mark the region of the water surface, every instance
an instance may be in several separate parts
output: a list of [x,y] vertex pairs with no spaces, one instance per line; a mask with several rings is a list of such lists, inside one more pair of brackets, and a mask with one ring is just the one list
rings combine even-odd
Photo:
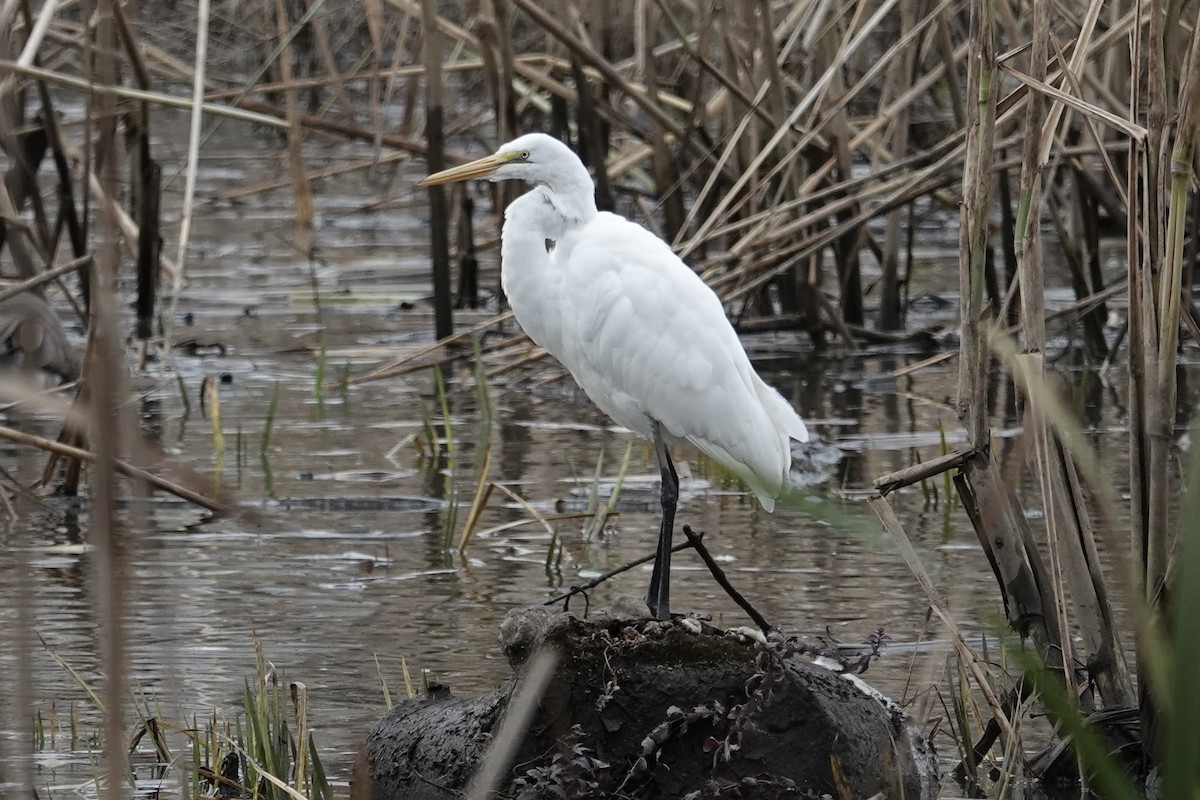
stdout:
[[[136,413],[146,434],[192,469],[230,488],[258,518],[218,518],[164,495],[122,507],[133,545],[127,561],[132,581],[126,620],[132,692],[143,706],[175,723],[239,713],[245,681],[254,675],[254,636],[277,669],[309,686],[317,742],[330,774],[343,783],[362,735],[384,710],[384,680],[393,695],[402,692],[402,661],[419,682],[425,674],[464,694],[492,690],[510,675],[496,638],[502,616],[652,551],[658,534],[657,475],[650,447],[612,423],[548,362],[503,374],[489,382],[490,420],[482,413],[470,357],[445,370],[450,425],[446,426],[430,370],[380,382],[318,389],[322,348],[325,379],[365,372],[388,353],[410,352],[430,342],[424,203],[414,184],[420,165],[319,183],[314,260],[294,253],[289,200],[282,191],[231,202],[222,193],[287,174],[277,140],[241,135],[228,122],[206,158],[180,316],[174,361],[131,372]],[[927,600],[863,501],[875,477],[943,452],[964,439],[953,411],[957,374],[953,359],[896,379],[893,372],[930,354],[915,347],[815,353],[805,338],[783,332],[745,339],[761,373],[801,411],[818,441],[808,449],[824,479],[806,500],[772,515],[689,451],[677,452],[682,479],[679,521],[701,531],[733,581],[771,621],[791,633],[856,643],[882,628],[893,642],[866,677],[884,692],[910,700],[947,685],[949,650],[944,631],[926,620]],[[99,687],[99,622],[90,570],[88,503],[53,498],[1,533],[9,557],[0,562],[0,620],[11,633],[23,612],[42,639],[86,681]],[[893,495],[893,502],[928,569],[969,634],[993,636],[1002,629],[997,591],[965,516],[937,480]],[[523,507],[495,491],[465,552],[455,550],[484,447],[490,448],[490,480],[504,483],[542,515],[583,513],[595,496],[604,502],[631,453],[616,516],[597,532],[579,518],[555,523],[562,559],[546,565],[551,536]],[[1085,420],[1120,492],[1125,491],[1124,376],[1116,369],[1103,379],[1060,365],[1084,399]],[[40,646],[32,651],[33,710],[41,716],[77,714],[84,739],[97,731],[100,717],[75,681]],[[674,560],[673,605],[727,625],[749,624],[691,553]],[[40,751],[32,779],[46,797],[67,794],[93,776],[86,745],[72,750],[63,734]],[[933,229],[913,276],[912,293],[954,300],[953,240]],[[197,399],[205,377],[219,381],[226,452],[220,458]],[[590,593],[593,607],[645,592],[649,566],[627,573]],[[29,451],[0,444],[0,459],[26,481],[40,473],[42,459]],[[4,707],[3,750],[11,758],[29,725],[10,698]],[[953,325],[953,309],[921,301],[912,308],[924,324]],[[1,694],[11,697],[17,647],[0,649]],[[312,159],[325,165],[363,156],[364,151],[313,146]],[[996,417],[1002,452],[1010,450],[1019,420]],[[12,414],[6,422],[56,435],[53,423]],[[453,440],[453,456],[428,441],[429,424]],[[278,397],[269,448],[259,455],[269,405]],[[463,327],[487,318],[489,310],[457,313]],[[457,524],[448,532],[447,518],[457,503]]]

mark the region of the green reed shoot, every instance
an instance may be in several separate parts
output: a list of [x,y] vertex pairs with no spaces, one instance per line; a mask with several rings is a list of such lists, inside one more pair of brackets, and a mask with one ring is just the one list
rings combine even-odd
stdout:
[[615,513],[621,492],[627,475],[632,453],[633,445],[632,441],[627,444],[620,468],[606,504],[607,515],[610,516]]
[[222,427],[220,390],[218,381],[209,376],[203,380],[201,388],[202,395],[211,425],[214,453],[214,485],[219,486],[221,482],[225,460],[226,444]]
[[[1077,756],[1089,776],[1088,789],[1097,796],[1109,800],[1134,800],[1142,796],[1129,782],[1117,757],[1108,751],[1108,746],[1100,736],[1084,719],[1074,698],[1069,696],[1058,675],[1039,662],[1033,652],[1023,651],[1027,673],[1033,681],[1036,694],[1047,711],[1056,721],[1060,734],[1070,738]],[[1197,797],[1195,785],[1189,798]]]
[[490,430],[493,415],[490,399],[490,393],[485,360],[482,353],[480,341],[477,336],[472,338],[472,346],[474,357],[474,378],[481,421]]
[[[242,750],[246,758],[244,772],[247,786],[258,786],[262,796],[269,800],[303,797],[324,800],[331,797],[331,791],[308,727],[307,710],[308,706],[307,689],[301,684],[287,684],[283,675],[267,664],[260,642],[255,638],[256,672],[253,688],[248,681],[244,690],[245,735]],[[281,689],[286,685],[292,698],[292,715],[295,725],[295,734],[288,723]]]
[[472,343],[475,356],[474,367],[474,379],[480,419],[476,443],[476,484],[472,497],[472,501],[457,548],[460,553],[464,552],[492,492],[493,487],[490,482],[492,409],[490,398],[485,366],[478,338],[474,336]]
[[[951,471],[947,470],[942,473],[942,480],[943,484],[942,488],[945,499],[945,509],[948,510],[953,507],[955,494],[953,488],[953,481]],[[946,437],[945,427],[941,418],[938,418],[938,429],[941,452],[940,455],[947,455],[952,451]]]
[[608,519],[615,514],[623,484],[626,478],[632,454],[633,443],[631,440],[627,445],[620,469],[606,501],[602,507],[598,505],[598,497],[601,466],[604,454],[602,449],[597,467],[587,509],[588,518],[584,528],[584,540],[588,541],[595,535],[601,533]]
[[486,446],[481,450],[482,462],[478,468],[476,485],[471,504],[457,547],[459,554],[464,552],[478,524],[479,519],[489,500],[495,485],[488,480],[490,469],[491,459],[490,446]]
[[267,408],[264,424],[264,428],[260,444],[259,452],[263,459],[267,458],[273,435],[273,431],[278,411],[280,396],[280,385],[277,380],[274,385],[272,395]]
[[[922,479],[919,483],[922,496],[923,508],[928,509],[935,507],[937,500],[936,488],[931,480],[927,479]],[[915,456],[916,449],[914,447],[913,452]]]
[[971,744],[974,738],[968,708],[968,698],[970,694],[970,686],[969,677],[962,668],[961,658],[956,654],[955,661],[957,668],[947,679],[948,692],[950,696],[953,722],[957,725],[958,735],[953,737],[960,750],[961,761],[971,779],[977,779],[978,764]]
[[[1151,679],[1157,682],[1156,690],[1166,720],[1165,735],[1161,737],[1165,800],[1193,800],[1200,795],[1200,761],[1195,757],[1200,750],[1200,696],[1195,689],[1195,669],[1200,660],[1200,633],[1194,621],[1200,616],[1200,528],[1197,523],[1200,513],[1200,450],[1193,448],[1189,476],[1175,557],[1175,577],[1170,614],[1170,647],[1156,647],[1151,651],[1164,655],[1162,659],[1150,658]],[[1194,424],[1192,432],[1193,442],[1200,434],[1200,426]],[[1153,662],[1162,660],[1164,664],[1156,667]]]
[[[449,399],[445,380],[440,366],[434,364],[433,373],[438,405],[442,413],[443,441],[446,454],[444,492],[447,505],[443,520],[443,540],[448,548],[456,528],[458,507],[457,488],[456,450],[450,413]],[[436,442],[436,437],[431,443]]]
[[433,371],[437,402],[442,415],[444,445],[447,455],[448,465],[453,466],[455,454],[455,446],[452,427],[448,394],[445,380],[440,366],[434,364]]
[[322,330],[319,337],[319,349],[317,359],[313,391],[313,395],[317,402],[319,412],[323,414],[324,406],[324,387],[327,362],[327,350],[324,330]]

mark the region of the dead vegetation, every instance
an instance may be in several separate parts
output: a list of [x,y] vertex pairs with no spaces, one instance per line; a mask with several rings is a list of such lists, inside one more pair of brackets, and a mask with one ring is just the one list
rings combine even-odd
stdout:
[[[959,408],[970,442],[962,451],[878,481],[888,496],[873,501],[956,641],[961,673],[987,705],[977,737],[959,728],[965,776],[992,750],[1021,753],[1019,716],[1030,690],[1024,681],[1004,688],[955,628],[952,611],[926,578],[888,503],[906,501],[891,492],[949,469],[997,582],[1008,621],[1034,647],[1084,714],[1137,707],[1144,739],[1158,742],[1164,702],[1145,675],[1180,524],[1173,482],[1178,349],[1200,342],[1200,321],[1191,298],[1198,225],[1194,188],[1200,89],[1197,3],[892,0],[715,3],[488,0],[466,6],[399,0],[146,3],[7,1],[0,9],[0,144],[5,180],[0,196],[2,273],[35,282],[50,275],[87,324],[90,338],[76,405],[59,443],[22,441],[73,460],[63,486],[76,490],[81,463],[95,461],[89,488],[104,508],[116,503],[118,470],[140,482],[162,465],[122,416],[121,341],[131,329],[147,352],[169,346],[173,312],[162,308],[185,279],[192,188],[188,188],[179,229],[161,227],[162,160],[154,144],[156,108],[185,108],[195,115],[185,172],[191,182],[206,128],[227,119],[257,125],[287,150],[297,252],[309,253],[313,235],[312,183],[329,176],[305,163],[302,147],[310,139],[353,139],[376,148],[355,170],[426,156],[430,170],[525,131],[543,129],[571,141],[596,176],[598,200],[654,227],[710,282],[745,328],[802,330],[815,348],[907,340],[910,279],[920,268],[917,233],[941,226],[960,235],[961,348],[932,358],[959,358]],[[471,198],[433,196],[436,308],[442,341],[367,378],[419,369],[462,352],[451,345],[502,322],[504,314],[452,336],[453,272],[458,270],[459,305],[479,303],[476,256],[487,262],[508,187],[498,187],[471,226]],[[1065,332],[1082,362],[1127,367],[1132,497],[1117,498],[1046,366]],[[1017,388],[1037,491],[1019,498],[1003,474],[990,435],[998,414],[989,388],[998,369]],[[111,648],[111,708],[120,710],[121,532],[96,532],[115,591],[103,599]],[[518,335],[485,346],[489,377],[527,364],[539,355]],[[1100,536],[1130,538],[1133,568],[1106,575],[1097,557]],[[1145,629],[1120,632],[1112,619],[1114,596],[1142,606]],[[1124,275],[1105,284],[1103,236],[1123,238]],[[136,275],[135,319],[116,313],[115,275]],[[1047,283],[1070,285],[1076,302],[1051,314],[1043,301]],[[1120,336],[1105,335],[1109,306],[1128,310]],[[1047,276],[1045,253],[1054,251],[1067,274]]]

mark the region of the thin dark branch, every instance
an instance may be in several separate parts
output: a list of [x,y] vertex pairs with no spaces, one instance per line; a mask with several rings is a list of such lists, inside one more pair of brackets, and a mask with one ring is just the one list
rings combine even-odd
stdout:
[[766,635],[776,630],[746,598],[732,586],[721,567],[718,565],[702,542],[703,533],[697,534],[687,525],[683,525],[683,532],[706,565],[717,582],[735,602],[746,612]]

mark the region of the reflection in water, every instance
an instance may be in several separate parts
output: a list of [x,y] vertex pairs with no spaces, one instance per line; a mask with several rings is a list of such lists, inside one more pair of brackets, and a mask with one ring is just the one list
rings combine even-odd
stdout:
[[[458,496],[460,527],[475,484],[478,414],[469,373],[448,386],[458,475],[451,481],[447,448],[402,448],[389,463],[387,452],[422,425],[420,411],[440,420],[430,376],[409,377],[402,386],[369,383],[351,391],[352,413],[320,415],[312,406],[311,358],[266,347],[229,356],[255,363],[223,401],[227,424],[255,430],[278,384],[280,395],[268,471],[254,458],[240,458],[240,496],[251,503],[277,498],[341,498],[351,502],[266,505],[260,525],[225,519],[195,524],[202,515],[179,502],[156,502],[131,555],[135,578],[128,617],[131,667],[137,694],[172,719],[237,711],[244,680],[253,673],[253,635],[261,638],[267,658],[312,690],[312,710],[329,769],[345,777],[356,742],[383,708],[379,669],[394,694],[401,683],[400,659],[465,693],[492,689],[509,675],[495,637],[505,611],[553,596],[557,591],[653,551],[657,527],[657,477],[651,453],[627,432],[615,430],[583,396],[565,386],[539,386],[518,376],[492,388],[491,480],[503,482],[545,515],[562,503],[582,509],[603,451],[602,479],[611,486],[628,442],[635,441],[618,515],[601,534],[584,538],[585,521],[568,520],[556,526],[565,554],[556,568],[545,565],[549,536],[539,523],[476,535],[462,557],[446,544],[445,521],[452,496]],[[700,531],[733,580],[770,620],[791,632],[858,642],[882,626],[896,643],[868,676],[882,690],[900,696],[910,675],[911,643],[941,632],[925,633],[925,604],[911,577],[864,507],[835,499],[860,493],[878,475],[941,453],[938,430],[954,433],[952,367],[934,368],[891,382],[877,379],[910,361],[896,354],[807,358],[765,376],[796,402],[823,441],[852,443],[813,500],[771,516],[684,450],[677,454],[685,471],[679,519]],[[50,501],[47,510],[27,515],[17,538],[30,563],[27,590],[15,579],[16,561],[0,563],[4,609],[24,608],[47,643],[89,682],[98,682],[96,624],[87,575],[87,503]],[[969,631],[996,633],[999,616],[994,586],[961,513],[941,493],[929,500],[914,486],[895,502],[935,581],[949,592]],[[678,558],[678,607],[712,615],[719,624],[747,622],[713,583],[697,558],[684,552]],[[76,685],[40,649],[32,652],[34,709],[76,705],[85,727],[98,728],[98,718]],[[1121,410],[1097,378],[1070,372],[1096,442],[1119,462]],[[212,469],[208,425],[191,425],[174,445],[196,469]],[[646,570],[635,570],[592,591],[591,607],[605,606],[621,594],[641,596]],[[170,386],[142,406],[155,431],[169,430],[180,401]],[[484,532],[528,514],[495,492],[477,530]],[[945,660],[947,650],[935,646],[918,653],[918,674]],[[213,365],[180,361],[188,386],[195,387]],[[13,650],[0,654],[0,670],[11,672]],[[403,497],[426,498],[424,503],[381,502]]]
[[[245,503],[263,505],[261,521],[211,520],[184,504],[160,498],[134,526],[128,630],[132,691],[140,704],[175,721],[237,712],[245,679],[254,673],[254,635],[273,664],[309,686],[317,739],[332,773],[345,778],[358,740],[383,709],[382,675],[394,695],[402,684],[400,659],[465,693],[490,690],[509,675],[495,637],[503,614],[653,551],[658,524],[657,471],[649,448],[612,424],[568,382],[544,383],[544,372],[505,374],[491,386],[492,426],[482,427],[469,365],[447,370],[456,473],[452,481],[447,448],[394,447],[431,421],[442,421],[431,376],[423,374],[352,387],[347,396],[314,397],[319,347],[325,345],[328,376],[352,362],[357,373],[375,360],[352,355],[363,348],[420,346],[430,330],[420,213],[390,213],[343,224],[344,212],[329,213],[321,265],[298,264],[287,245],[288,215],[221,206],[197,220],[194,266],[181,305],[195,320],[192,336],[219,347],[174,354],[174,366],[193,402],[205,375],[229,373],[221,414],[229,442],[244,438],[227,476]],[[954,360],[892,378],[927,352],[811,353],[797,337],[782,334],[748,339],[765,377],[787,397],[824,442],[844,447],[826,485],[807,499],[772,516],[689,452],[677,452],[682,479],[679,521],[706,532],[706,541],[733,581],[769,619],[790,632],[857,642],[883,626],[895,643],[867,676],[886,693],[902,696],[912,676],[940,675],[948,653],[941,630],[926,628],[926,602],[871,513],[855,502],[880,475],[938,455],[961,438],[954,408],[957,374]],[[87,503],[50,500],[4,533],[6,550],[21,555],[0,560],[0,697],[11,697],[20,613],[85,682],[99,683],[96,620],[89,574]],[[894,504],[931,574],[971,633],[995,635],[1001,618],[995,587],[964,516],[938,481],[899,492]],[[459,531],[477,479],[473,472],[484,429],[492,450],[490,480],[505,483],[542,515],[585,507],[602,453],[601,485],[612,486],[628,444],[634,445],[617,515],[602,532],[585,537],[586,520],[565,520],[556,526],[564,558],[546,567],[550,536],[538,522],[498,529],[529,514],[495,492],[464,555],[447,546],[446,519],[457,498]],[[1123,373],[1095,374],[1063,359],[1056,366],[1119,492],[1126,491]],[[212,474],[214,458],[209,422],[188,417],[173,376],[137,375],[143,430],[202,474]],[[75,707],[86,731],[98,729],[98,717],[78,685],[40,649],[34,649],[30,691],[37,714]],[[746,622],[693,555],[677,556],[676,603],[727,625]],[[1000,410],[993,422],[1004,457],[1021,475],[1014,388],[994,373],[988,387]],[[599,586],[589,598],[594,609],[621,595],[641,596],[649,566]],[[92,776],[84,757],[34,775],[37,786],[56,786]],[[40,472],[41,459],[0,444],[4,465],[29,481]],[[29,728],[4,699],[0,740],[10,754]],[[914,274],[913,296],[946,285],[951,263]],[[259,459],[256,453],[275,392],[279,394],[270,446]],[[1196,401],[1188,367],[1180,373],[1181,414]],[[345,295],[314,310],[313,284],[321,293]],[[375,196],[375,187],[346,185],[348,195]],[[344,501],[287,504],[288,498]],[[463,325],[484,318],[466,311]]]
[[[395,420],[394,386],[370,383],[354,390],[355,415],[316,425],[309,380],[283,381],[270,462],[278,497],[426,497],[435,503],[401,508],[310,504],[265,511],[260,527],[228,519],[194,526],[197,513],[179,503],[158,503],[133,555],[136,576],[129,614],[131,667],[140,691],[179,719],[237,708],[244,679],[253,672],[252,634],[261,637],[267,657],[313,691],[313,708],[330,766],[344,776],[355,741],[383,708],[376,658],[393,691],[400,682],[400,658],[465,692],[489,690],[509,674],[496,642],[498,624],[506,610],[547,598],[563,588],[652,551],[657,527],[657,477],[649,450],[636,442],[618,516],[603,534],[584,539],[584,521],[566,521],[557,527],[565,558],[553,569],[544,564],[549,535],[538,523],[476,537],[462,557],[445,545],[444,526],[451,487],[446,447],[424,457],[414,448],[402,449],[397,473],[385,454],[422,420]],[[680,452],[685,471],[679,520],[707,533],[707,542],[733,579],[772,621],[793,632],[859,641],[881,625],[900,643],[915,639],[925,608],[906,572],[864,509],[835,502],[767,515],[744,493],[705,473],[693,453]],[[492,480],[505,482],[543,514],[562,502],[586,503],[596,462],[604,452],[602,478],[611,484],[631,434],[614,429],[588,401],[576,392],[517,383],[493,387]],[[945,406],[866,391],[860,378],[889,369],[879,358],[806,360],[802,369],[768,376],[789,395],[801,399],[820,436],[835,442],[844,434],[930,430],[935,419],[949,425]],[[87,554],[76,554],[60,566],[33,566],[31,611],[36,629],[86,680],[96,680],[95,621],[85,579]],[[470,470],[478,444],[473,387],[468,379],[450,386],[460,525],[475,482]],[[678,557],[678,607],[703,612],[728,625],[746,622],[693,556]],[[31,517],[22,539],[36,559],[60,542],[86,542],[86,503],[61,507],[56,526]],[[854,491],[911,458],[911,449],[850,451],[837,467],[834,486]],[[96,717],[67,677],[40,652],[34,653],[37,706],[75,701],[93,726]],[[227,420],[250,423],[274,391],[273,374],[224,399]],[[969,551],[949,551],[937,570],[963,570],[956,584],[976,586],[983,616],[989,615],[989,580]],[[592,607],[608,604],[619,594],[641,595],[646,571],[636,570],[592,592]],[[212,456],[211,435],[199,425],[188,428],[178,446],[200,470]],[[908,665],[906,653],[872,667],[872,678],[886,690],[899,694]],[[303,373],[305,355],[254,355],[258,370],[268,373]],[[524,510],[494,494],[479,531],[527,516]],[[242,498],[268,498],[267,477],[250,458],[242,467]],[[944,374],[911,379],[908,392],[937,397]],[[156,406],[167,419],[178,398],[162,389]],[[430,379],[412,378],[410,392],[432,399]],[[925,515],[917,514],[913,536],[926,537]],[[932,546],[942,544],[945,532],[938,523]],[[199,366],[188,382],[199,382],[206,365]],[[970,535],[964,528],[951,534],[964,543]],[[327,479],[304,480],[316,471]]]

